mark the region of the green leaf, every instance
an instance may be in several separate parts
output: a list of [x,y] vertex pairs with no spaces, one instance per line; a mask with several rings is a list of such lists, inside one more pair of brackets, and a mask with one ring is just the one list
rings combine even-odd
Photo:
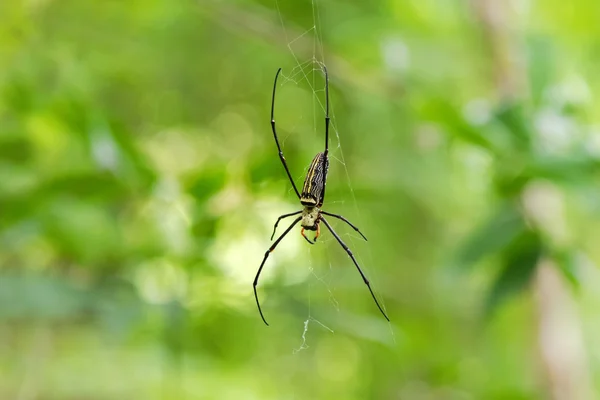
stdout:
[[518,148],[524,150],[529,150],[531,145],[532,132],[532,128],[526,117],[527,113],[524,109],[523,105],[517,102],[507,102],[498,109],[495,116],[498,123],[502,126],[510,133],[514,140],[514,145]]
[[578,267],[579,265],[576,252],[572,250],[568,249],[569,250],[560,250],[552,252],[552,258],[555,262],[560,271],[571,284],[577,289],[580,285],[580,278],[578,272]]
[[512,295],[516,294],[527,287],[533,275],[539,259],[543,252],[543,246],[541,238],[537,232],[529,230],[520,235],[507,247],[503,253],[501,270],[491,287],[486,300],[485,311],[486,316],[491,316],[498,306]]
[[528,57],[528,71],[529,85],[532,97],[536,104],[542,103],[544,96],[544,92],[552,83],[556,78],[556,51],[552,41],[542,35],[533,35],[527,38],[526,49]]
[[570,185],[585,185],[600,175],[600,161],[597,159],[583,152],[579,152],[565,157],[560,157],[552,156],[535,159],[528,167],[526,173],[533,178],[541,178],[550,180],[554,182]]
[[85,292],[61,277],[56,277],[33,274],[24,274],[4,273],[0,278],[0,320],[21,319],[31,319],[54,320],[74,318],[82,314],[89,305],[89,298]]
[[526,229],[522,217],[514,204],[507,202],[501,205],[492,215],[492,216],[476,229],[459,249],[455,262],[459,266],[466,267],[474,265],[486,256],[497,253],[506,247],[512,240]]
[[423,108],[424,118],[429,118],[438,121],[453,135],[466,142],[494,153],[495,151],[495,145],[490,141],[489,137],[484,134],[485,132],[469,124],[463,117],[459,108],[446,99],[439,98],[428,102]]
[[224,187],[226,180],[226,172],[224,168],[213,167],[209,167],[202,170],[195,171],[184,178],[184,184],[185,190],[195,198],[201,204],[205,202]]

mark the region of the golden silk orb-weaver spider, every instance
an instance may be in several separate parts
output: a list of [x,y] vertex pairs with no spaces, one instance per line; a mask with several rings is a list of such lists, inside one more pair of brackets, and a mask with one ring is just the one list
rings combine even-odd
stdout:
[[[255,298],[260,315],[264,323],[268,325],[261,308],[256,289],[261,272],[266,261],[270,254],[299,221],[302,228],[300,233],[308,243],[314,244],[320,234],[320,225],[322,221],[354,263],[378,308],[388,322],[389,319],[376,298],[369,282],[354,256],[352,252],[330,225],[323,215],[339,219],[346,223],[367,240],[357,227],[341,215],[329,213],[321,209],[325,196],[326,182],[329,165],[329,154],[328,145],[330,120],[329,113],[329,84],[327,68],[323,66],[325,77],[326,106],[325,115],[325,150],[316,154],[309,167],[301,192],[299,192],[289,170],[278,139],[274,114],[275,96],[278,77],[282,69],[280,67],[276,74],[272,93],[271,114],[271,123],[273,135],[278,149],[280,159],[295,192],[303,208],[302,210],[280,216],[275,223],[271,240],[273,240],[278,223],[285,218],[300,214],[292,223],[275,241],[266,252],[255,277],[253,284]],[[305,234],[305,230],[316,231],[313,242]]]

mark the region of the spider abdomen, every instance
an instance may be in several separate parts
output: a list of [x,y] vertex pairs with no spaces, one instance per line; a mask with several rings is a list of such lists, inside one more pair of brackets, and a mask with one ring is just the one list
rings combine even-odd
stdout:
[[328,170],[329,164],[329,159],[325,156],[323,152],[319,152],[313,159],[308,169],[300,197],[300,201],[302,205],[307,206],[319,207],[323,204],[324,184]]

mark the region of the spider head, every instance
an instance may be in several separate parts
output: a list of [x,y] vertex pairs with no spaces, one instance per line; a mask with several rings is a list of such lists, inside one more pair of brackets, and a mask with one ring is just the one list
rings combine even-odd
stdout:
[[301,225],[304,229],[309,230],[316,230],[320,219],[320,210],[316,207],[307,207],[309,206],[303,208],[302,214]]

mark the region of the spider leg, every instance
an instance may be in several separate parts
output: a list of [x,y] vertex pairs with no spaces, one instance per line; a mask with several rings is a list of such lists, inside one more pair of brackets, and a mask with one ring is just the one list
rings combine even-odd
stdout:
[[348,224],[351,227],[362,236],[365,241],[367,241],[367,239],[360,231],[360,230],[344,217],[340,215],[330,213],[323,211],[321,211],[321,213],[341,220]]
[[325,218],[321,219],[329,230],[344,249],[347,253],[349,257],[350,257],[357,268],[364,282],[367,286],[377,306],[381,312],[388,322],[390,321],[388,317],[380,305],[371,288],[369,281],[366,277],[356,260],[353,254],[346,244],[342,240],[339,236],[328,223]]
[[298,198],[300,198],[300,194],[291,175],[281,148],[277,135],[276,130],[276,126],[274,116],[274,111],[275,97],[277,81],[280,71],[281,73],[281,68],[279,68],[276,74],[274,82],[272,98],[271,115],[271,124],[274,137],[278,150],[280,159],[284,167],[288,177],[291,183]]
[[[323,153],[323,166],[322,170],[326,171],[326,167],[328,162],[328,155],[329,133],[330,120],[329,111],[329,82],[327,69],[325,65],[322,65],[323,70],[325,75],[325,81],[326,103],[325,126],[325,149]],[[327,173],[325,172],[323,178],[323,189],[321,199],[324,200],[325,196]]]
[[312,241],[304,234],[305,228],[302,228],[301,230],[301,234],[302,236],[309,244],[313,245],[316,243]]
[[278,238],[270,247],[266,252],[255,277],[253,284],[254,293],[258,309],[262,319],[264,323],[268,326],[268,324],[264,317],[260,305],[256,289],[257,284],[264,265],[271,252],[274,250],[279,243],[290,231],[301,219],[301,217],[297,217],[294,221]]
[[270,240],[272,241],[276,231],[276,229],[280,220],[286,218],[290,216],[296,215],[302,212],[301,210],[299,211],[282,215],[279,217],[274,225],[273,232]]
[[330,123],[329,110],[329,82],[327,69],[325,65],[323,65],[323,68],[325,76],[325,82],[326,100],[326,104],[325,127],[325,149],[324,154],[327,155],[328,153],[328,147],[329,127]]

